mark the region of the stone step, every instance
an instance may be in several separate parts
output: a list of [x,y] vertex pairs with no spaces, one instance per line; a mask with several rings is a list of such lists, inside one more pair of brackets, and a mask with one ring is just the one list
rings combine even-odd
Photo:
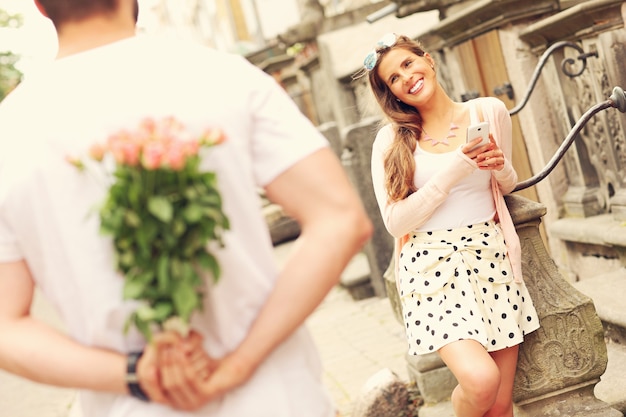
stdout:
[[573,284],[578,290],[592,299],[598,315],[603,322],[608,338],[616,342],[626,345],[626,309],[624,309],[624,301],[621,296],[626,295],[626,268],[622,268],[615,271],[582,280]]
[[371,280],[369,264],[366,256],[362,251],[354,257],[342,273],[340,281],[340,285],[348,291],[353,300],[361,300],[375,296],[375,292]]
[[608,358],[607,370],[595,388],[595,393],[598,398],[610,404],[614,408],[626,414],[626,311],[622,297],[626,294],[626,268],[622,268],[615,271],[579,281],[572,285],[578,290],[592,299],[597,313],[601,320],[605,329],[607,342]]

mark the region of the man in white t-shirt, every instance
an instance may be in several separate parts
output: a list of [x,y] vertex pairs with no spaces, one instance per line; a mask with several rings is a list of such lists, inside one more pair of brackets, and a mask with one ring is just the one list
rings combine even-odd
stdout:
[[[192,410],[192,415],[230,417],[332,417],[336,412],[322,385],[319,358],[303,323],[338,281],[343,269],[371,235],[371,225],[357,195],[328,144],[271,77],[240,57],[171,39],[135,36],[134,0],[38,0],[37,5],[54,23],[59,36],[59,59],[27,78],[0,106],[0,368],[40,383],[80,389],[84,417],[181,416],[179,409]],[[223,272],[218,283],[209,283],[203,311],[192,318],[192,326],[202,338],[163,347],[170,355],[145,342],[138,332],[124,333],[123,326],[134,304],[122,299],[123,278],[115,271],[111,242],[99,234],[98,216],[89,215],[107,190],[90,175],[82,175],[65,161],[65,156],[85,153],[95,138],[134,125],[145,117],[173,116],[195,129],[218,127],[226,133],[227,141],[212,149],[202,166],[217,172],[223,206],[231,225],[224,238],[225,247],[216,253]],[[270,235],[259,205],[258,188],[300,222],[302,232],[287,262],[279,269],[275,263]],[[61,333],[28,315],[35,285],[57,307],[68,333]],[[172,353],[197,349],[200,342],[210,377],[199,382],[190,368],[199,365]],[[146,349],[136,368],[138,383],[127,376],[129,353]]]

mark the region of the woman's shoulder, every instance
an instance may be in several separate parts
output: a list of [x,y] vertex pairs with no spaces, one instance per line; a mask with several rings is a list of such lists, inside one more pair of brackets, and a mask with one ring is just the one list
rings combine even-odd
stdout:
[[484,97],[480,97],[473,99],[481,108],[486,109],[491,109],[494,111],[500,111],[504,110],[508,112],[505,104],[500,98],[489,96]]
[[393,127],[391,123],[388,123],[380,128],[377,133],[374,141],[373,146],[383,149],[387,148],[391,143],[393,141],[394,135]]

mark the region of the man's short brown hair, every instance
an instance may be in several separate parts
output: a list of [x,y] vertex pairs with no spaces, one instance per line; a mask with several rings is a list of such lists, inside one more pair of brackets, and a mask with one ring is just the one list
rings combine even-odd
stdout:
[[83,19],[99,13],[107,14],[116,10],[119,0],[38,0],[41,6],[44,8],[47,15],[52,21],[57,29],[65,23],[72,21],[79,21]]

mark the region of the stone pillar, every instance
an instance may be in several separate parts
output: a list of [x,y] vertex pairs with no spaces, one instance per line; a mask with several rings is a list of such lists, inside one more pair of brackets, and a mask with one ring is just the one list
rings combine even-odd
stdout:
[[594,396],[594,388],[605,371],[608,359],[602,324],[591,299],[578,291],[563,278],[545,248],[538,227],[545,210],[543,205],[515,195],[507,196],[507,201],[522,244],[523,264],[525,281],[539,315],[541,327],[526,337],[520,351],[514,389],[514,399],[520,411],[519,417],[557,416],[586,417],[622,417],[622,414]]
[[386,230],[381,217],[379,208],[376,201],[373,188],[370,168],[371,164],[372,145],[375,137],[379,120],[378,118],[370,118],[349,127],[346,131],[343,143],[343,149],[342,162],[359,193],[365,207],[374,226],[374,234],[363,250],[367,258],[370,269],[370,279],[375,295],[382,297],[386,296],[386,290],[383,275],[389,263],[393,250],[393,239]]
[[319,131],[323,134],[328,141],[333,151],[340,159],[343,151],[343,145],[340,133],[336,123],[334,122],[327,122],[317,127]]
[[[608,359],[602,324],[591,299],[581,293],[564,280],[546,250],[539,232],[539,225],[546,210],[543,205],[516,195],[505,196],[521,241],[525,282],[538,312],[541,324],[541,328],[528,335],[521,347],[514,389],[517,417],[565,416],[572,417],[624,417],[621,413],[595,397],[593,390],[601,375],[605,372]],[[436,354],[415,357],[407,357],[409,374],[416,382],[427,405],[447,400],[457,382]],[[389,291],[388,295],[397,316],[399,312],[399,299],[396,291]],[[387,282],[394,281],[392,267],[386,275]]]

